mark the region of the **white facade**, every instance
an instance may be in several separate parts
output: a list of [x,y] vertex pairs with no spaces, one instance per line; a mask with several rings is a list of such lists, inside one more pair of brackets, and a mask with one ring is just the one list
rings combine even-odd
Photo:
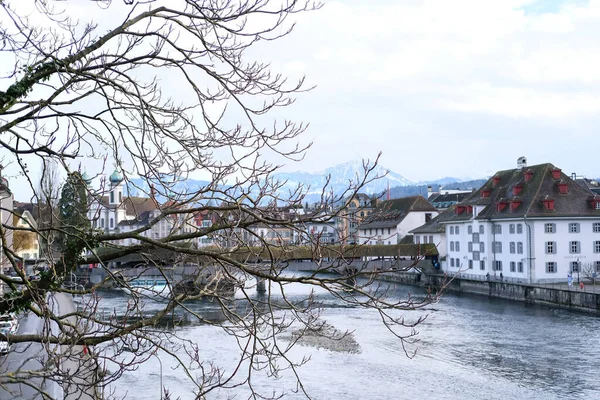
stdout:
[[524,219],[489,221],[472,220],[463,222],[451,222],[446,225],[446,233],[448,253],[442,267],[445,271],[485,276],[487,274],[497,278],[501,275],[509,280],[519,282],[566,282],[569,272],[576,278],[589,277],[593,273],[600,273],[600,218],[531,219]]
[[367,223],[365,228],[359,228],[359,243],[373,245],[379,244],[390,245],[399,244],[403,237],[407,235],[410,231],[423,225],[428,221],[438,215],[438,211],[411,211],[396,224],[390,224],[383,227],[373,228],[369,228]]
[[420,233],[414,234],[413,241],[416,244],[428,244],[432,243],[436,246],[440,258],[447,256],[447,245],[446,236],[445,232],[439,232],[433,233]]

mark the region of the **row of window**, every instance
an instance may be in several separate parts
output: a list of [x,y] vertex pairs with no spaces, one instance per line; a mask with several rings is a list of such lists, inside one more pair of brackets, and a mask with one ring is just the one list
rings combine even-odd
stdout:
[[[509,234],[523,234],[523,224],[518,223],[516,224],[509,224]],[[568,233],[580,233],[580,223],[575,222],[573,223],[569,223],[568,228]],[[545,233],[557,233],[556,223],[545,223]],[[600,222],[592,223],[592,231],[595,233],[600,233]],[[450,234],[452,235],[460,233],[460,226],[450,226]],[[494,234],[502,234],[502,225],[493,225],[493,230],[492,228]],[[467,227],[468,234],[473,234],[473,228],[470,224]],[[484,234],[484,225],[479,225],[479,234]]]
[[[430,236],[423,235],[423,244],[432,243],[434,243],[433,235],[428,235]],[[417,235],[416,237],[415,235],[415,242],[416,244],[420,244],[421,243],[420,238],[421,237]]]
[[[512,260],[509,265],[510,272],[524,273],[524,263],[520,261],[518,262]],[[503,265],[502,261],[498,260],[493,262],[493,271],[503,271]],[[450,258],[450,267],[461,267],[460,258]],[[468,269],[473,269],[474,265],[474,262],[479,260],[467,260]],[[485,260],[481,260],[479,263],[480,270],[485,270]]]
[[[558,271],[558,263],[553,261],[554,262],[546,262],[546,272],[549,273],[557,273]],[[580,262],[576,261],[572,261],[569,263],[570,271],[571,272],[583,272],[581,271],[580,270],[581,266]],[[597,273],[600,273],[600,261],[594,261],[593,267],[593,271]]]
[[[581,252],[581,242],[577,241],[569,241],[569,254],[577,254]],[[557,242],[549,241],[545,243],[546,254],[557,254]],[[593,249],[594,253],[600,253],[600,241],[593,241]]]
[[[371,228],[369,228],[369,234],[370,236],[373,235],[373,229]],[[390,235],[391,233],[391,228],[387,228],[387,234]],[[379,234],[379,229],[377,228],[375,228],[375,235]],[[384,229],[386,228],[381,228],[381,234],[384,234]],[[366,234],[366,230],[365,228],[365,232]]]
[[[580,223],[569,223],[568,226],[568,232],[571,233],[580,233]],[[545,226],[545,233],[555,233],[557,232],[557,228],[555,223],[546,223]],[[600,222],[597,222],[592,224],[592,231],[595,233],[600,233]]]
[[[100,219],[99,223],[98,220],[94,219],[92,223],[92,226],[95,228],[99,227],[101,228],[105,228],[105,222],[104,218],[100,218]],[[111,217],[109,220],[109,228],[114,228],[114,219]]]
[[[523,242],[509,242],[509,250],[510,254],[523,254],[524,250],[524,246]],[[498,254],[502,253],[502,242],[492,242],[492,252]],[[449,245],[450,247],[450,251],[460,252],[460,242],[456,241],[457,242],[450,241]],[[477,237],[477,241],[468,242],[468,252],[474,252],[473,243],[477,244],[479,240]],[[485,252],[485,243],[479,242],[479,252]]]

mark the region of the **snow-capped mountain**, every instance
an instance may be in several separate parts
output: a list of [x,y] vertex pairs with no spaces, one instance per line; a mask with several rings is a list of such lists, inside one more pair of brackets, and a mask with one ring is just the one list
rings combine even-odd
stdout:
[[[358,184],[364,178],[365,172],[362,160],[354,160],[331,167],[319,172],[313,173],[302,172],[284,173],[277,173],[273,176],[280,181],[287,181],[284,187],[289,190],[293,190],[300,184],[304,186],[310,194],[316,195],[320,194],[330,178],[327,189],[327,192],[333,190],[334,194],[339,194],[347,190],[349,186]],[[376,194],[385,192],[388,187],[404,186],[413,185],[411,181],[401,175],[388,170],[384,167],[379,165],[368,175],[372,179],[360,191],[369,194]]]
[[[350,187],[354,187],[363,180],[365,172],[362,160],[354,160],[331,167],[319,172],[311,173],[307,172],[275,173],[271,178],[284,184],[278,194],[283,199],[295,192],[300,184],[303,188],[302,192],[307,194],[305,198],[306,202],[318,202],[324,190],[328,194],[332,191],[336,196],[342,194]],[[379,165],[369,174],[370,179],[359,191],[370,195],[377,194],[384,194],[390,187],[392,197],[422,193],[428,185],[438,186],[462,181],[454,178],[447,177],[432,181],[413,182],[399,174],[391,171]],[[170,194],[177,193],[194,193],[205,188],[211,183],[200,180],[189,179],[184,182],[178,182],[169,190]],[[127,186],[129,195],[146,197],[150,192],[149,184],[140,178],[132,178]],[[157,199],[162,202],[168,200],[164,194],[165,188],[158,189]]]

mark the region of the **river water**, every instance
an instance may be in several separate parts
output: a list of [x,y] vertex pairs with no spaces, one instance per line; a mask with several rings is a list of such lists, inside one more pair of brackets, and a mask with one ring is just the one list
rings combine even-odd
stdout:
[[[297,345],[290,354],[297,362],[307,355],[312,359],[298,370],[303,385],[312,399],[600,399],[600,318],[596,316],[478,296],[463,296],[447,293],[438,302],[423,309],[403,313],[409,321],[426,314],[427,318],[418,328],[420,341],[416,346],[416,357],[408,359],[399,341],[386,330],[376,312],[344,305],[327,294],[317,292],[317,297],[323,304],[322,318],[340,330],[351,330],[361,349],[359,354],[342,353]],[[226,371],[232,371],[238,353],[236,344],[222,329],[192,322],[173,329],[173,333],[196,342],[204,360],[223,366]],[[154,357],[135,371],[128,372],[109,388],[119,395],[132,399],[160,399],[161,367]],[[167,354],[158,354],[162,363],[162,380],[173,398],[192,399],[193,386]],[[292,392],[296,387],[293,375],[287,370],[276,379],[257,372],[252,379],[253,386],[264,395],[286,392],[289,399],[305,398],[300,394]],[[247,398],[249,393],[246,387],[210,393],[208,399]],[[100,304],[108,310],[123,307],[124,299],[120,294],[106,293]],[[402,300],[409,292],[419,295],[420,288],[397,285],[391,295]],[[217,305],[204,301],[191,306],[200,313],[210,315],[216,313]],[[307,295],[306,287],[290,286],[286,293],[292,299]]]

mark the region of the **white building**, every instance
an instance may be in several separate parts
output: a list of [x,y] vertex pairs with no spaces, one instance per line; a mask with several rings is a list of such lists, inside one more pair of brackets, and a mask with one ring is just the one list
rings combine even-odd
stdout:
[[[165,217],[162,212],[168,210],[172,207],[177,207],[172,201],[161,205],[153,198],[125,196],[125,182],[121,174],[116,170],[109,176],[109,187],[107,193],[91,199],[88,214],[93,227],[108,233],[115,233],[130,232],[141,228],[140,235],[152,239],[161,239],[169,236],[192,232],[196,229],[194,216],[190,213],[174,213]],[[139,240],[128,238],[120,240],[117,244],[124,245],[137,244]],[[83,179],[90,185],[90,179],[84,174]],[[148,226],[152,221],[152,225],[147,229],[142,229]]]
[[437,209],[430,204],[426,199],[421,196],[413,196],[403,198],[383,201],[358,228],[359,236],[359,243],[373,245],[379,244],[390,245],[398,244],[410,231],[428,222],[433,218],[438,215]]
[[5,255],[5,248],[12,250],[13,244],[13,195],[9,188],[8,180],[1,175],[2,168],[0,165],[0,221],[4,227],[4,239],[0,236],[0,272],[7,271],[12,265]]
[[520,158],[516,169],[499,171],[477,191],[455,207],[452,216],[444,221],[447,246],[447,257],[442,263],[442,268],[451,273],[460,273],[499,278],[500,274],[505,278],[512,281],[529,282],[566,281],[570,272],[576,280],[600,271],[600,197],[577,183],[550,163],[527,167],[525,158]]

